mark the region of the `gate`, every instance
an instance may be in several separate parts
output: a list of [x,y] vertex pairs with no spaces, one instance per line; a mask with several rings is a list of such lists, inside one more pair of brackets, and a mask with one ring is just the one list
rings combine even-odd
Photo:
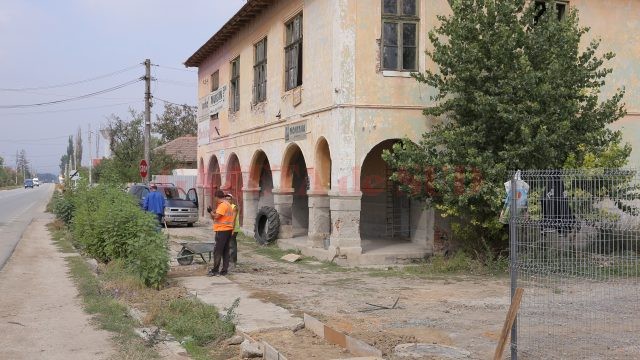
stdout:
[[511,359],[534,359],[623,359],[640,358],[640,178],[635,170],[595,170],[566,170],[524,171],[513,177],[510,185],[527,199],[510,196],[510,268],[512,297],[517,287],[525,288],[518,317],[511,334]]

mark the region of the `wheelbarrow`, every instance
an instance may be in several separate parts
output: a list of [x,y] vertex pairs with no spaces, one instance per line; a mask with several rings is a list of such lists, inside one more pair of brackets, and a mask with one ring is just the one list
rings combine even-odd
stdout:
[[[211,262],[214,250],[215,242],[181,242],[182,247],[178,254],[176,258],[177,262],[181,265],[188,265],[192,264],[195,255],[199,255],[205,263]],[[208,261],[205,259],[204,254],[208,254]]]

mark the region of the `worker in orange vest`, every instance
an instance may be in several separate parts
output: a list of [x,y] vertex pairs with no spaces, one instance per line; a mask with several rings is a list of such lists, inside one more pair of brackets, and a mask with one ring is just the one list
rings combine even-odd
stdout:
[[237,245],[237,235],[240,230],[239,213],[240,210],[237,203],[230,192],[226,196],[226,200],[230,203],[232,208],[234,212],[234,228],[230,240],[230,260],[233,265],[232,268],[237,264],[237,252],[238,254]]
[[[225,200],[225,194],[222,190],[217,190],[214,197],[216,205],[215,213],[212,211],[211,207],[207,207],[207,211],[210,215],[213,221],[213,230],[215,234],[214,261],[213,267],[209,271],[207,276],[211,276],[226,275],[228,271],[230,256],[230,249],[229,242],[234,226],[235,219],[233,210],[229,202]],[[219,271],[221,259],[222,257],[222,270]]]

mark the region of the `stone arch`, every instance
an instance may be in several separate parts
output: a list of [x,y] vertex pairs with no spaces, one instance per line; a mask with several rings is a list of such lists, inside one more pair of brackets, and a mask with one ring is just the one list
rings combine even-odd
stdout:
[[200,206],[199,213],[200,211],[200,216],[204,216],[206,206],[204,206],[204,194],[205,194],[204,190],[205,178],[205,174],[204,159],[201,157],[198,162],[198,171],[197,182],[196,187],[198,192],[198,196],[200,200]]
[[294,237],[307,235],[309,227],[309,200],[307,192],[309,188],[310,181],[308,173],[306,161],[301,149],[296,143],[291,143],[285,150],[282,162],[281,173],[280,191],[287,193],[291,193],[291,235]]
[[258,209],[263,206],[274,206],[273,187],[273,177],[269,160],[265,152],[257,149],[252,158],[249,174],[249,180],[248,182],[249,188],[254,189],[259,188],[258,203]]
[[243,190],[243,176],[238,156],[234,152],[229,156],[226,169],[226,173],[225,186],[224,187],[226,192],[231,193],[238,206],[241,210],[239,213],[240,219],[240,224],[243,225]]
[[315,191],[327,191],[331,189],[331,171],[332,163],[330,150],[328,142],[324,137],[320,137],[316,143],[315,152],[315,159],[314,176],[312,184]]
[[412,235],[413,208],[409,197],[398,190],[398,185],[390,180],[391,170],[382,158],[383,150],[390,150],[394,144],[400,141],[399,139],[387,139],[374,146],[365,157],[362,163],[360,179],[360,189],[362,193],[360,224],[360,232],[363,239],[375,240],[380,239],[387,239],[410,240]]
[[204,209],[208,206],[214,207],[213,202],[213,198],[216,191],[221,188],[222,184],[220,166],[217,157],[213,155],[209,160],[207,168],[204,175],[205,180],[204,187],[205,198],[205,202]]

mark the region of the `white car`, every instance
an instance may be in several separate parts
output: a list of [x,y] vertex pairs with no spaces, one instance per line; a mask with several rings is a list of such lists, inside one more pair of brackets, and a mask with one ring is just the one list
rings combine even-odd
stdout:
[[39,179],[36,177],[37,178],[33,178],[33,185],[39,187]]

